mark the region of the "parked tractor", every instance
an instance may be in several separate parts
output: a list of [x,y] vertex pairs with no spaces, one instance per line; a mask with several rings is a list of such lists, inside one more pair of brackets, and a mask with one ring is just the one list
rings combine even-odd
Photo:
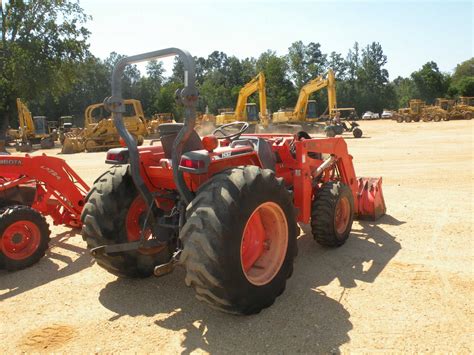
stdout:
[[84,204],[85,196],[89,188],[83,180],[60,158],[44,155],[38,156],[0,156],[0,265],[10,271],[18,270],[32,265],[42,258],[47,250],[50,237],[50,230],[45,217],[49,216],[55,225],[64,225],[74,228],[79,228],[82,224],[80,217]]
[[[114,165],[96,180],[87,196],[81,217],[83,237],[98,265],[118,276],[131,277],[161,276],[172,271],[177,264],[185,268],[185,284],[194,288],[197,298],[222,311],[238,314],[254,314],[271,305],[285,289],[286,281],[293,274],[293,263],[297,253],[298,222],[310,223],[315,240],[322,245],[333,247],[342,246],[350,235],[354,217],[376,219],[385,213],[381,178],[357,178],[345,141],[342,137],[312,139],[305,131],[297,134],[248,134],[249,122],[233,122],[219,127],[210,135],[200,138],[194,129],[198,96],[195,84],[195,69],[193,57],[187,52],[174,47],[121,59],[115,66],[112,76],[112,96],[105,100],[106,108],[111,111],[117,130],[127,146],[107,152],[107,163]],[[183,88],[177,92],[178,102],[184,106],[184,122],[159,125],[160,143],[139,148],[123,122],[124,106],[121,89],[121,78],[126,65],[178,55],[183,66],[186,80]]]

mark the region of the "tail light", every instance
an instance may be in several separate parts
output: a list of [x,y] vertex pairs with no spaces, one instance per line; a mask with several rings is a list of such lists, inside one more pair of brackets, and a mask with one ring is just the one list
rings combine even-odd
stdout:
[[182,157],[179,165],[182,167],[190,169],[201,169],[205,167],[205,162],[201,160],[192,160],[188,158],[184,157]]
[[128,164],[129,162],[129,153],[127,148],[113,148],[115,149],[111,149],[107,152],[106,159],[106,163],[109,164]]

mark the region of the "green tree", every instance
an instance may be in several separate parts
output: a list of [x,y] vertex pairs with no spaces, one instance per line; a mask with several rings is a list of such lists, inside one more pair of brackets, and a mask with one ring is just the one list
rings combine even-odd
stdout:
[[6,3],[2,14],[0,52],[0,117],[3,118],[0,131],[4,131],[9,120],[12,124],[16,118],[15,97],[21,97],[28,101],[35,100],[43,103],[47,93],[56,99],[71,89],[78,74],[77,65],[87,57],[88,51],[87,39],[90,32],[83,26],[89,18],[76,1],[65,0],[57,1],[46,0],[28,1],[19,0]]
[[421,69],[412,73],[411,77],[416,87],[421,99],[431,103],[438,97],[443,97],[446,95],[449,85],[449,77],[440,72],[438,67],[436,63],[431,61],[423,65]]
[[320,49],[321,45],[318,43],[310,42],[307,46],[301,41],[296,41],[288,49],[287,59],[291,78],[293,79],[297,89],[299,89],[307,82],[311,79],[319,75],[323,74],[327,64],[327,55],[323,54]]
[[403,78],[399,76],[390,84],[395,92],[397,105],[400,109],[400,107],[408,107],[409,100],[415,98],[419,97],[419,94],[415,85],[412,79],[408,78]]
[[266,78],[266,94],[267,92],[268,109],[272,112],[274,112],[281,108],[295,106],[297,95],[294,85],[288,77],[289,70],[287,61],[282,57],[277,56],[275,52],[268,50],[260,55],[256,63],[257,72],[264,71]]
[[457,65],[453,74],[451,80],[450,86],[448,90],[448,94],[453,97],[456,96],[474,96],[474,93],[472,88],[474,80],[474,57]]

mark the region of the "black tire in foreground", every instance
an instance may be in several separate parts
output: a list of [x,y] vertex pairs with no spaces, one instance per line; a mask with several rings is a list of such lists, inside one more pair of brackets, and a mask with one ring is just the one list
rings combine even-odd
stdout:
[[[257,313],[273,304],[276,298],[284,291],[287,278],[292,275],[294,259],[297,253],[296,239],[298,231],[292,199],[282,180],[276,178],[273,171],[252,166],[228,169],[218,174],[200,188],[195,198],[187,209],[187,221],[181,232],[180,237],[184,247],[180,260],[186,268],[185,284],[195,289],[197,298],[208,303],[212,307],[225,312],[248,315]],[[251,254],[259,249],[252,246],[259,236],[263,236],[262,250],[260,254]]]
[[[86,202],[81,217],[83,223],[82,232],[83,239],[87,242],[88,250],[104,245],[116,244],[129,242],[133,239],[130,232],[133,228],[139,234],[146,210],[142,211],[137,203],[138,194],[127,165],[119,165],[111,168],[97,179],[86,197]],[[99,254],[95,257],[98,265],[115,275],[122,277],[147,277],[152,275],[155,266],[169,261],[171,257],[171,252],[168,247],[155,252],[131,251],[112,256]]]
[[49,244],[50,236],[49,226],[44,217],[37,211],[30,207],[22,205],[16,205],[3,208],[0,211],[0,241],[1,245],[0,258],[0,264],[9,271],[16,271],[30,266],[38,262],[44,256]]
[[352,228],[354,213],[354,203],[352,193],[348,186],[340,182],[329,182],[324,184],[318,192],[312,206],[312,212],[311,225],[314,238],[319,244],[326,246],[334,247],[343,245],[349,236]]

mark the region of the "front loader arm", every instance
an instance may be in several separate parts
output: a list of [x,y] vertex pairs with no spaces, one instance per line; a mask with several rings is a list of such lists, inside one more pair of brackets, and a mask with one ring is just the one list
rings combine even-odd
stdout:
[[[0,156],[0,189],[0,193],[20,184],[35,183],[40,192],[45,194],[38,198],[38,190],[35,202],[37,204],[43,204],[45,205],[49,202],[41,198],[46,197],[53,196],[64,208],[70,212],[74,219],[79,219],[84,203],[85,196],[89,189],[87,185],[65,161],[59,158],[44,155],[38,156],[29,156],[28,154],[23,157],[13,156]],[[42,212],[47,212],[41,208],[37,208]]]

